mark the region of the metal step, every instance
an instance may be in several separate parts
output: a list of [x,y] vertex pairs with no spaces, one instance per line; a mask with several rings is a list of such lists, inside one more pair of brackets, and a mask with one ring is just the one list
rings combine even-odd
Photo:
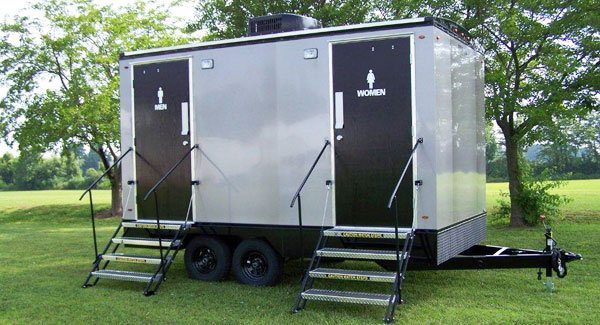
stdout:
[[346,280],[363,281],[382,282],[386,282],[393,283],[396,278],[396,273],[392,272],[369,271],[359,270],[330,269],[330,268],[319,268],[310,271],[309,274],[312,278],[320,278],[333,279]]
[[310,289],[302,293],[302,298],[310,300],[333,302],[338,302],[360,304],[374,305],[387,306],[391,296],[390,295],[369,293],[327,290],[319,289]]
[[[100,278],[105,278],[110,279],[130,281],[143,282],[149,282],[152,278],[153,273],[134,272],[130,271],[108,270],[99,270],[91,272],[93,276]],[[162,276],[162,274],[158,273],[153,281],[158,281]]]
[[[111,254],[106,254],[101,256],[102,260],[121,262],[133,263],[148,264],[154,264],[156,265],[161,263],[161,257],[151,256],[130,255],[119,253],[113,253]],[[168,257],[165,261],[169,261]]]
[[[364,227],[342,226],[338,226],[324,231],[324,236],[338,237],[355,238],[362,238],[385,239],[395,239],[395,228],[391,227]],[[405,239],[412,230],[411,228],[398,228],[398,239]]]
[[[358,259],[373,260],[397,260],[396,251],[388,250],[375,250],[359,249],[337,248],[323,248],[317,251],[317,256],[336,258]],[[407,253],[404,254],[400,253],[400,258],[406,258]]]
[[[126,237],[117,237],[112,239],[112,243],[120,244],[138,246],[145,246],[158,247],[160,246],[158,238],[148,238]],[[179,246],[181,242],[178,240],[166,239],[162,239],[162,247],[164,248],[170,246],[173,241],[173,246]]]
[[[126,228],[130,228],[151,229],[158,229],[158,223],[129,221],[125,221],[121,224]],[[179,230],[183,225],[183,229],[187,229],[191,227],[191,222],[185,223],[166,223],[160,222],[160,229],[169,230]]]

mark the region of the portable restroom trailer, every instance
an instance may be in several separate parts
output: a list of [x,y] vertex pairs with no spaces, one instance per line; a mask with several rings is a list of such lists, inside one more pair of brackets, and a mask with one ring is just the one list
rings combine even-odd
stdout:
[[[108,170],[83,193],[89,193],[96,258],[83,286],[90,287],[103,278],[145,282],[144,295],[154,294],[181,248],[185,248],[185,267],[192,278],[213,281],[222,280],[231,270],[240,282],[255,285],[275,285],[281,277],[284,259],[312,256],[305,272],[293,312],[304,308],[308,300],[369,304],[387,306],[384,320],[390,322],[401,299],[402,285],[410,259],[410,269],[540,268],[546,269],[546,287],[552,291],[552,269],[561,277],[566,276],[566,263],[582,257],[557,248],[550,229],[546,227],[544,251],[480,245],[486,234],[485,188],[485,144],[483,59],[471,46],[469,33],[453,22],[438,18],[421,18],[325,28],[312,18],[283,14],[251,19],[248,37],[124,53],[120,59],[121,141],[124,152],[109,169],[121,164],[123,187],[123,219],[102,252],[97,249],[91,191]],[[383,282],[393,284],[393,289],[384,294],[317,289],[318,279]],[[320,261],[333,258],[374,261],[391,272],[324,268]],[[116,262],[153,264],[152,273],[108,268]],[[131,246],[157,248],[161,256],[130,255],[117,250]]]
[[[303,309],[309,300],[388,306],[383,320],[391,322],[397,305],[402,302],[402,284],[410,260],[410,269],[534,268],[546,271],[546,286],[551,292],[553,269],[560,278],[567,274],[566,263],[583,257],[557,247],[550,228],[546,226],[544,250],[478,245],[486,233],[485,188],[485,144],[483,58],[471,47],[469,34],[460,26],[441,18],[422,18],[325,28],[312,18],[283,14],[251,19],[245,38],[123,53],[120,60],[121,90],[121,142],[124,153],[82,195],[89,193],[96,260],[82,287],[94,286],[101,278],[146,282],[144,295],[152,295],[159,287],[181,248],[185,248],[185,265],[191,278],[218,282],[231,271],[240,282],[255,285],[274,285],[280,280],[284,259],[312,256],[307,268],[300,262],[304,274],[293,312]],[[123,185],[123,218],[103,251],[98,252],[91,190],[109,170],[121,164]],[[393,283],[393,289],[385,294],[340,291],[314,288],[324,279]],[[374,261],[391,272],[324,268],[321,262],[331,258]],[[119,262],[153,265],[150,273],[111,268]],[[157,249],[159,256],[132,255],[118,251],[129,246]]]
[[[154,200],[143,201],[144,194],[194,145],[199,145],[158,190],[160,220],[179,221],[186,219],[189,200],[193,196],[190,217],[199,231],[243,238],[264,237],[283,257],[298,257],[300,253],[297,211],[289,206],[290,200],[325,142],[331,141],[302,192],[302,217],[307,255],[312,249],[311,240],[324,221],[325,227],[344,226],[394,227],[394,219],[386,204],[417,139],[424,139],[400,188],[398,205],[402,226],[409,228],[414,218],[417,231],[429,240],[429,261],[440,264],[485,238],[485,157],[483,63],[481,55],[470,46],[467,32],[452,22],[437,18],[412,19],[261,35],[228,40],[123,53],[120,62],[121,139],[123,148],[133,147],[135,154],[124,158],[122,164],[122,182],[134,181],[132,195],[124,185],[125,220],[155,221]],[[327,180],[333,181],[332,196],[323,219]]]

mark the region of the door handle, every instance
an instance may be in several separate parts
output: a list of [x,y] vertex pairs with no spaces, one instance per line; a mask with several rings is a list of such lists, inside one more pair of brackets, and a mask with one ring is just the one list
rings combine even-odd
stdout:
[[182,122],[181,131],[181,135],[189,135],[189,107],[188,102],[182,102],[181,105],[181,124]]

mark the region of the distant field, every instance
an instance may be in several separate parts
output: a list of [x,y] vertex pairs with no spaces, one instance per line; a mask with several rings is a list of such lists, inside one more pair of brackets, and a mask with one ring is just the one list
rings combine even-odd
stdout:
[[[45,191],[18,191],[0,192],[0,211],[4,209],[19,209],[51,204],[54,205],[70,205],[89,204],[89,199],[87,196],[80,201],[77,201],[83,192],[83,190],[47,190]],[[94,203],[97,203],[101,205],[110,205],[110,190],[94,190],[93,195]]]
[[[188,278],[183,265],[182,255],[178,255],[168,279],[154,297],[143,297],[143,284],[103,280],[95,287],[82,290],[81,285],[93,261],[93,249],[87,200],[77,201],[81,191],[38,191],[34,192],[0,192],[0,324],[111,323],[132,323],[285,324],[380,324],[385,308],[308,302],[307,309],[296,314],[290,312],[300,286],[299,261],[287,262],[281,285],[265,288],[244,286],[231,279],[218,283],[199,282]],[[560,246],[583,255],[585,261],[570,263],[568,276],[564,279],[555,279],[556,292],[548,295],[533,269],[468,271],[431,271],[409,272],[404,283],[404,298],[406,302],[398,307],[396,324],[594,324],[600,319],[598,296],[600,285],[598,274],[600,266],[600,180],[570,182],[561,192],[575,199],[564,211],[570,214],[585,214],[588,219],[570,218],[554,224],[554,231]],[[529,248],[544,248],[542,227],[515,229],[488,226],[488,237],[484,243]],[[118,224],[118,218],[97,220],[99,245],[103,247]],[[387,285],[352,282],[337,282],[338,290],[379,291],[390,289]],[[492,208],[500,190],[506,188],[506,184],[488,184],[488,206]],[[105,208],[109,207],[110,191],[94,191],[95,201]],[[370,262],[344,262],[348,268],[382,270]],[[142,265],[134,265],[131,270],[141,270]]]
[[[52,190],[48,191],[26,191],[0,192],[0,211],[4,209],[19,209],[49,204],[88,204],[89,200],[87,196],[81,201],[77,201],[83,191],[77,190],[63,190],[59,191]],[[600,179],[593,180],[580,180],[568,181],[565,186],[555,191],[572,199],[572,201],[563,208],[570,213],[592,213],[600,211]],[[500,192],[508,192],[508,183],[487,183],[487,203],[488,211],[493,211],[494,207],[498,205],[497,201],[500,197]],[[110,205],[110,190],[95,190],[93,193],[94,202],[101,207]]]
[[[77,201],[83,191],[79,190],[50,190],[48,191],[26,191],[0,192],[0,209],[7,208],[19,208],[37,206],[47,204],[87,204],[88,200],[87,196],[81,201]],[[592,180],[575,180],[566,182],[566,186],[557,190],[556,192],[574,199],[565,208],[572,211],[600,211],[600,179]],[[508,192],[508,183],[487,183],[487,200],[488,210],[497,205],[497,201],[500,197],[500,191]],[[93,192],[94,202],[100,204],[110,204],[110,190],[96,190]]]
[[[567,181],[565,186],[555,191],[557,193],[572,199],[572,201],[564,206],[563,210],[570,215],[600,215],[600,179],[595,179],[593,180],[579,180]],[[487,202],[488,210],[492,212],[497,203],[497,201],[500,197],[500,191],[508,192],[508,183],[488,183],[486,188],[487,192]]]

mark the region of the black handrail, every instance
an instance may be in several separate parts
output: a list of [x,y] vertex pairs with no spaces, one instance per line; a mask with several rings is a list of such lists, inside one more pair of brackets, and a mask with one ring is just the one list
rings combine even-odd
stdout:
[[300,241],[300,245],[301,253],[300,255],[301,261],[300,265],[301,269],[301,275],[304,270],[303,266],[304,262],[303,234],[302,214],[301,201],[301,196],[300,194],[307,181],[311,175],[316,165],[325,151],[326,147],[330,145],[330,141],[325,139],[325,143],[319,153],[305,177],[294,195],[290,204],[290,208],[293,208],[297,199],[298,203],[298,218]]
[[326,148],[326,147],[330,145],[330,141],[325,139],[325,143],[311,167],[302,182],[292,199],[290,206],[291,209],[294,205],[296,200],[300,195],[300,193],[305,185],[305,184],[312,173],[316,165],[320,159]]
[[133,151],[133,148],[130,147],[127,151],[123,154],[109,167],[105,170],[103,174],[96,179],[84,192],[80,197],[79,200],[81,200],[85,195],[87,193],[92,190],[92,189],[103,177],[107,175],[107,173],[123,159],[129,152]]
[[[401,271],[403,267],[404,261],[405,256],[402,256],[402,261],[400,258],[400,246],[398,230],[399,226],[398,212],[397,201],[397,192],[402,181],[418,147],[423,142],[423,138],[418,138],[411,152],[410,156],[400,177],[393,191],[387,206],[388,209],[391,209],[394,203],[395,234],[396,246],[397,269],[396,272],[397,279],[395,285],[400,286],[401,280],[400,282]],[[407,234],[404,245],[402,252],[406,252],[407,247],[409,238]],[[415,229],[414,228],[414,219],[411,228]],[[413,237],[413,233],[411,230],[410,236]]]
[[152,193],[153,192],[155,192],[158,188],[170,175],[187,157],[193,150],[198,148],[197,144],[192,147],[174,164],[161,178],[152,188],[148,191],[143,200],[146,201]]
[[[159,246],[161,261],[164,262],[164,258],[162,240],[160,221],[159,213],[159,209],[158,198],[156,193],[159,187],[172,173],[190,154],[194,149],[198,149],[200,147],[196,144],[189,149],[160,179],[148,192],[145,196],[143,200],[145,201],[149,198],[151,194],[154,194],[155,206],[155,210],[157,226],[157,231],[159,242]],[[163,266],[162,271],[162,276],[164,280],[165,274],[165,269]],[[171,246],[169,246],[167,253],[169,252]]]
[[107,175],[109,171],[117,165],[129,152],[134,151],[131,146],[127,151],[120,156],[112,165],[105,170],[103,174],[96,179],[84,192],[79,199],[80,200],[88,193],[89,193],[91,217],[93,234],[94,243],[95,257],[95,261],[99,260],[98,259],[99,254],[98,256],[97,238],[95,224],[94,213],[92,193],[91,191],[95,186],[103,177]]
[[387,208],[390,209],[392,205],[394,199],[396,195],[400,185],[411,162],[413,158],[415,152],[419,144],[423,143],[423,138],[418,138],[412,150],[408,161],[393,191],[388,203]]

